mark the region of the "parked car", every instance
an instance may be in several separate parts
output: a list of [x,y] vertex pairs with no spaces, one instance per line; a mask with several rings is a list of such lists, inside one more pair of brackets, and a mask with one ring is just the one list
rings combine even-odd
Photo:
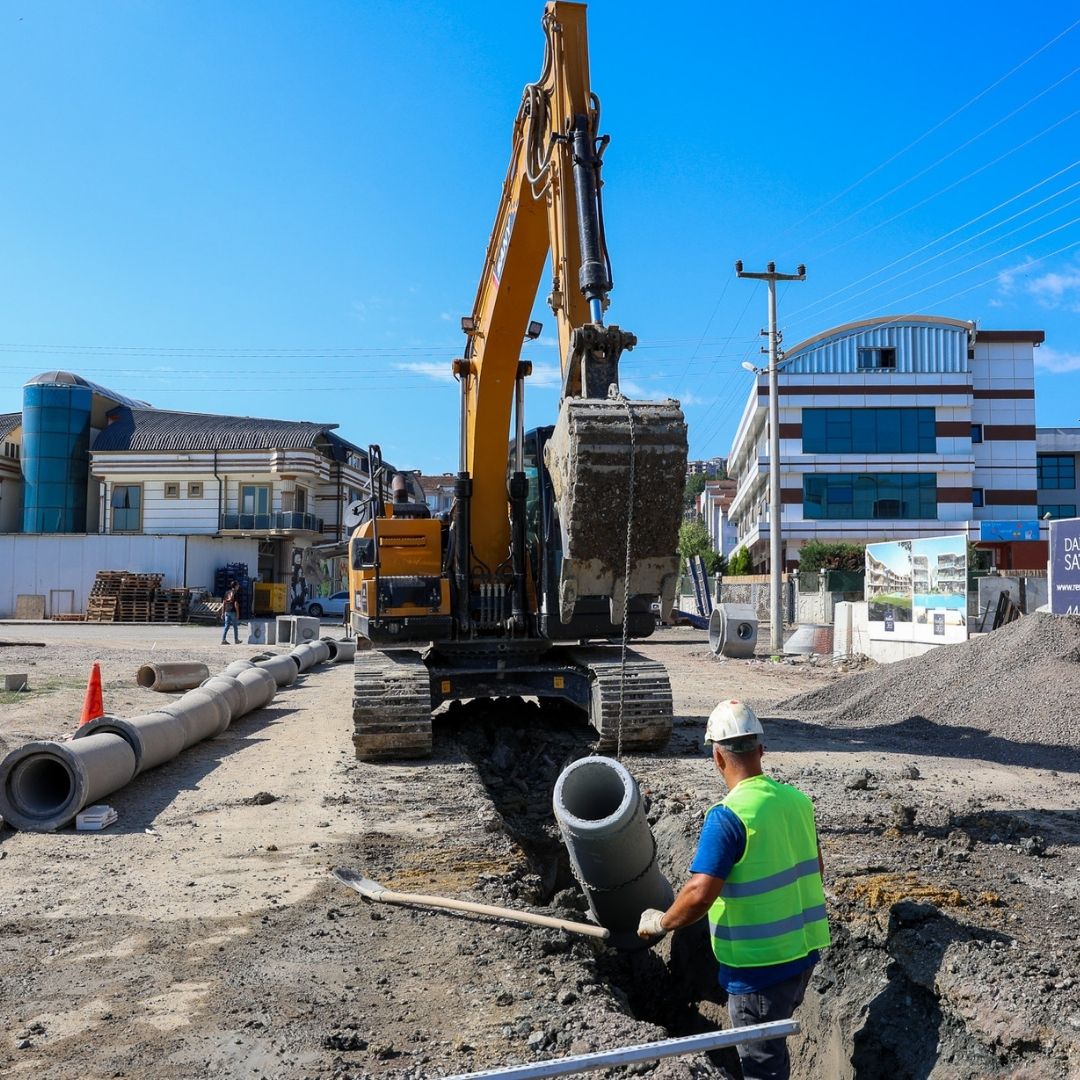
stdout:
[[308,603],[306,612],[313,617],[321,617],[325,615],[343,618],[348,605],[349,591],[339,591],[327,597],[318,597]]

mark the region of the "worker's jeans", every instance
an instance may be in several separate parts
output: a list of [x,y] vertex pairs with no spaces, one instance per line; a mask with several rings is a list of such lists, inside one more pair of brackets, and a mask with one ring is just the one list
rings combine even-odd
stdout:
[[[790,1018],[802,1002],[813,970],[812,966],[788,979],[752,994],[728,996],[728,1010],[733,1027],[741,1027]],[[745,1080],[787,1080],[790,1074],[790,1060],[786,1038],[737,1045],[737,1049]]]
[[238,621],[236,611],[224,611],[224,622],[222,639],[222,643],[226,642],[228,635],[230,626],[232,627],[235,643],[239,643]]

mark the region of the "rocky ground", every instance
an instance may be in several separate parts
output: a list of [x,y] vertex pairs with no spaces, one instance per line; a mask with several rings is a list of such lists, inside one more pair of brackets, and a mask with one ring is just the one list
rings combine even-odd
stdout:
[[[334,881],[328,870],[346,864],[398,890],[468,898],[582,919],[582,904],[556,836],[550,808],[553,781],[566,763],[589,750],[588,729],[523,701],[459,708],[439,719],[433,759],[412,765],[365,765],[351,756],[348,668],[320,667],[280,693],[272,705],[109,797],[120,820],[103,834],[0,832],[0,1075],[31,1078],[428,1078],[705,1030],[725,1023],[725,1013],[692,930],[648,952],[624,955],[584,938],[464,915],[370,904]],[[809,792],[818,806],[834,942],[816,972],[792,1046],[796,1077],[1054,1077],[1080,1076],[1080,758],[1075,737],[1027,741],[1021,729],[967,722],[958,730],[931,708],[943,692],[929,681],[927,709],[880,724],[872,694],[842,716],[846,674],[829,662],[717,661],[694,630],[661,631],[642,651],[668,665],[676,695],[677,728],[666,751],[626,759],[647,796],[663,867],[676,886],[682,880],[705,808],[723,794],[700,745],[704,719],[719,696],[743,696],[767,719],[769,770]],[[213,628],[68,626],[0,625],[0,639],[46,642],[46,647],[0,646],[0,671],[29,671],[30,695],[0,695],[0,738],[9,745],[71,732],[92,660],[102,661],[106,710],[130,716],[162,700],[134,683],[135,667],[148,659],[204,659],[215,669],[255,648],[219,647]],[[674,1060],[650,1069],[653,1077],[738,1077],[731,1053]],[[812,708],[789,700],[811,690],[824,694]],[[852,694],[864,691],[871,670],[854,673]],[[1055,679],[1073,670],[1056,657]]]

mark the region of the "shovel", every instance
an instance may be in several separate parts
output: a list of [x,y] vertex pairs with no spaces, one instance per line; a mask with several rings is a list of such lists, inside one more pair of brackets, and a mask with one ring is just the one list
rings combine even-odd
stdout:
[[534,925],[557,929],[602,939],[609,938],[609,931],[604,927],[546,916],[510,908],[482,904],[427,895],[395,892],[349,868],[336,868],[331,872],[339,882],[353,889],[367,899],[378,902],[438,908],[469,912]]

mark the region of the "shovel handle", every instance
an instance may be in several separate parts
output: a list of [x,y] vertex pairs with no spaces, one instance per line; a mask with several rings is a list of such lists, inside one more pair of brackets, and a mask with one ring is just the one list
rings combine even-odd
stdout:
[[563,930],[604,940],[609,937],[609,931],[604,927],[547,916],[521,910],[420,894],[406,894],[383,890],[378,897],[380,901],[398,904],[423,906],[469,912],[534,925]]

